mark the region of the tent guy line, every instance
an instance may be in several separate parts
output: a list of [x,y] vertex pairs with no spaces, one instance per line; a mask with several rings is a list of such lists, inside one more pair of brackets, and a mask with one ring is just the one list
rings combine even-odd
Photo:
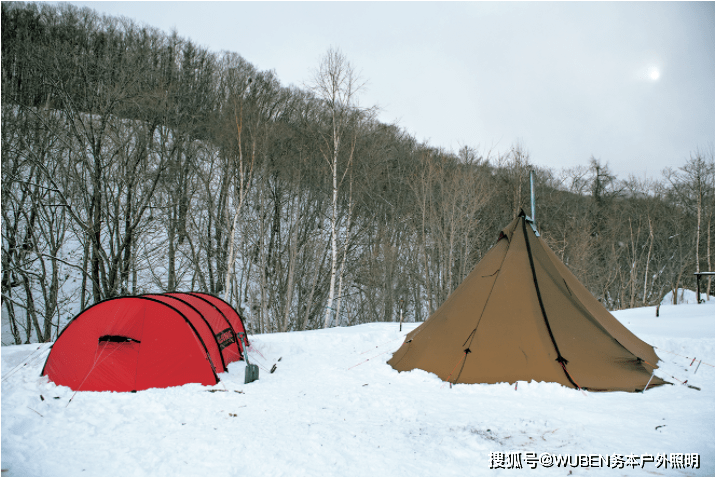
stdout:
[[44,353],[50,351],[52,344],[49,344],[42,352],[41,350],[46,344],[41,344],[39,347],[25,357],[19,364],[14,367],[2,377],[2,382],[4,382],[10,378],[14,374],[24,367],[35,363],[42,357]]
[[[685,358],[695,360],[697,359],[695,358],[679,354],[678,353],[663,349],[659,347],[655,346],[653,347],[657,349],[659,349],[658,350]],[[712,367],[715,367],[715,365],[710,364],[706,362],[702,362],[702,364]]]

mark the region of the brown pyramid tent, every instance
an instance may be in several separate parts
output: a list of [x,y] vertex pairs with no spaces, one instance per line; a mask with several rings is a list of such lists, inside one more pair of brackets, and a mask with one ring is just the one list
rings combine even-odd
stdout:
[[388,362],[397,371],[408,371],[416,368],[435,373],[443,380],[452,383],[489,383],[525,381],[557,382],[568,387],[597,391],[639,391],[667,383],[652,374],[659,360],[652,347],[639,339],[621,324],[578,280],[535,232],[523,212],[502,231],[496,245],[486,254],[464,281],[429,319],[406,336],[405,341]]

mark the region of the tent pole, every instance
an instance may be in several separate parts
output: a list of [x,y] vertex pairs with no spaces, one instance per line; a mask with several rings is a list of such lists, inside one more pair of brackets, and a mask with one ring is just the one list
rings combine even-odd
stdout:
[[532,222],[536,223],[535,222],[535,200],[534,179],[534,174],[533,170],[531,171],[530,172],[530,179],[531,201],[531,216]]

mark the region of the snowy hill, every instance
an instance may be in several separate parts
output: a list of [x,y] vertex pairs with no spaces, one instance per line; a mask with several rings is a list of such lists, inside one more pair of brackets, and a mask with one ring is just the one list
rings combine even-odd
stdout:
[[[715,476],[715,300],[707,304],[662,305],[657,319],[653,307],[616,312],[616,317],[642,339],[654,346],[662,361],[657,374],[675,385],[655,388],[643,394],[582,392],[547,383],[447,386],[435,376],[421,370],[398,374],[386,362],[413,324],[380,323],[314,331],[253,336],[255,351],[250,355],[262,368],[259,381],[244,385],[244,363],[233,363],[215,387],[192,384],[168,389],[153,389],[136,393],[80,392],[57,386],[39,377],[49,345],[2,346],[2,476],[434,476],[533,475],[646,476]],[[550,459],[568,455],[574,465],[548,466]],[[695,453],[700,468],[693,468]]]

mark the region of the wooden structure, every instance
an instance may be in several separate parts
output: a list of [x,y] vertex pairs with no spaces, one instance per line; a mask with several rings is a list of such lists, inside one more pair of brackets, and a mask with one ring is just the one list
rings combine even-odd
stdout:
[[701,302],[700,296],[701,294],[701,290],[700,281],[702,276],[715,276],[715,272],[710,271],[712,272],[697,272],[693,274],[696,276],[697,290],[697,303],[700,304]]

